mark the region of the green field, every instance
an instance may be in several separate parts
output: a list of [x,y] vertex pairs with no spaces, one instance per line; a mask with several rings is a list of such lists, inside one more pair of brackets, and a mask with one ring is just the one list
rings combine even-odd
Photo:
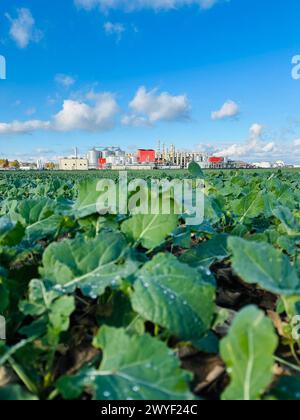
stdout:
[[[0,314],[6,319],[6,340],[0,340],[0,399],[132,400],[190,400],[194,399],[255,400],[261,399],[300,400],[300,321],[295,316],[300,315],[300,170],[229,170],[225,171],[205,171],[205,218],[201,225],[193,226],[185,225],[185,215],[98,215],[95,204],[100,193],[96,191],[97,179],[105,177],[117,180],[118,172],[0,172]],[[138,177],[150,182],[151,178],[200,178],[203,174],[195,168],[191,171],[138,171],[129,173],[129,180]]]

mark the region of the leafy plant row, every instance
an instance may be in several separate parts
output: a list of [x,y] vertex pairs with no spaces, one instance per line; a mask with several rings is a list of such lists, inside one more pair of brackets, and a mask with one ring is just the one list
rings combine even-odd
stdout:
[[[300,399],[300,380],[299,341],[295,336],[294,317],[300,314],[300,270],[299,266],[300,222],[300,181],[298,172],[207,172],[205,182],[205,220],[200,226],[186,226],[183,218],[173,215],[98,216],[95,205],[98,195],[95,186],[99,175],[59,174],[0,175],[0,314],[6,318],[7,340],[0,342],[0,399],[95,399],[99,400],[134,399],[222,399],[227,400]],[[173,176],[186,177],[187,173],[179,172]],[[156,172],[155,176],[163,178],[166,174]],[[144,173],[147,181],[153,174]]]

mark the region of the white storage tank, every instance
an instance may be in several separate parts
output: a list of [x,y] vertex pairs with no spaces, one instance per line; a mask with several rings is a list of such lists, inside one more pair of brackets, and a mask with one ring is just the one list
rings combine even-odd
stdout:
[[98,169],[99,165],[99,160],[102,156],[102,153],[94,148],[88,152],[87,157],[89,164],[89,169]]

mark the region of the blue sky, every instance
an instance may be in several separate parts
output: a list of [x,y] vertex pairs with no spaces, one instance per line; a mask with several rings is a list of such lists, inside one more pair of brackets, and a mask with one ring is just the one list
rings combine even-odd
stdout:
[[198,149],[250,161],[275,160],[282,159],[290,163],[300,163],[300,80],[292,79],[292,57],[300,54],[299,20],[300,0],[227,0],[42,0],[2,0],[0,7],[0,54],[5,57],[7,64],[7,80],[0,80],[0,155],[27,160],[41,157],[47,160],[70,154],[73,147],[78,146],[82,154],[93,146],[119,145],[130,150],[140,147],[155,147],[158,139],[183,149]]

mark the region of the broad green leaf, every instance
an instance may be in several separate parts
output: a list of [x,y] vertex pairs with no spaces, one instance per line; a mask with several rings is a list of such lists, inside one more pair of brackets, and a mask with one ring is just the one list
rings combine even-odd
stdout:
[[188,169],[191,175],[192,175],[196,178],[204,179],[204,173],[202,169],[199,164],[193,161],[193,162],[190,163]]
[[85,388],[92,389],[94,400],[190,400],[194,397],[189,391],[188,382],[191,378],[190,374],[180,369],[179,361],[166,345],[158,340],[148,335],[138,336],[130,336],[122,329],[116,329],[105,326],[101,328],[94,341],[94,346],[103,350],[103,359],[99,370],[93,369],[86,369],[74,377],[64,377],[58,381],[57,388],[66,399],[73,399],[78,398]]
[[8,385],[10,386],[1,387],[0,390],[0,400],[5,401],[30,401],[37,400],[39,399],[35,396],[31,394],[19,385]]
[[29,287],[29,293],[28,300],[20,302],[20,309],[25,315],[37,318],[32,324],[21,329],[22,333],[30,337],[32,334],[39,335],[45,335],[45,338],[47,345],[55,347],[59,342],[59,338],[61,333],[68,330],[70,323],[70,317],[75,309],[75,300],[73,296],[63,296],[59,297],[58,293],[52,290],[48,291],[41,280],[31,280]]
[[55,211],[56,202],[47,198],[41,198],[39,199],[27,199],[20,202],[15,202],[11,203],[10,210],[10,215],[13,221],[18,221],[24,226],[28,227],[53,215]]
[[47,218],[39,221],[31,225],[26,228],[26,236],[29,241],[33,242],[41,239],[55,237],[59,232],[62,224],[64,220],[63,216],[55,214]]
[[183,248],[189,249],[191,245],[191,229],[188,227],[179,227],[173,231],[172,237],[173,239],[173,245],[176,246]]
[[53,200],[44,198],[40,199],[30,199],[24,200],[18,203],[13,202],[10,207],[10,217],[15,221],[20,223],[26,227],[26,238],[30,241],[36,241],[48,237],[54,237],[59,231],[59,229],[63,221],[63,216],[58,214],[54,214],[57,208],[57,203]]
[[137,244],[140,243],[144,248],[149,249],[154,248],[162,243],[176,228],[178,224],[178,216],[173,214],[174,215],[163,215],[160,214],[156,215],[134,215],[134,216],[122,223],[122,231],[129,239]]
[[225,259],[229,256],[228,244],[227,244],[229,236],[225,234],[221,234],[215,236],[210,240],[203,242],[189,250],[180,257],[180,261],[184,263],[188,264],[193,267],[204,267],[208,268],[217,261],[221,261]]
[[19,306],[21,311],[27,316],[31,316],[33,317],[42,315],[50,309],[53,302],[59,295],[54,291],[48,291],[43,281],[36,279],[34,279],[30,282],[29,287],[28,300],[21,301]]
[[205,204],[205,210],[204,214],[205,222],[208,223],[215,224],[219,222],[223,215],[222,208],[221,204],[219,202],[215,197],[208,195],[207,195],[204,202]]
[[234,201],[231,204],[231,208],[234,213],[240,218],[240,222],[243,222],[247,218],[254,218],[264,213],[265,205],[264,197],[262,192],[254,191],[242,198]]
[[214,301],[215,293],[215,287],[204,280],[201,274],[197,270],[179,262],[172,254],[159,254],[150,262],[146,263],[142,269],[137,273],[137,279],[134,285],[134,292],[132,298],[132,303],[134,310],[140,314],[143,318],[166,328],[173,334],[184,340],[196,342],[208,331],[212,323],[215,307]]
[[96,298],[104,293],[105,289],[109,287],[116,287],[124,279],[133,273],[137,268],[137,262],[132,259],[128,249],[128,245],[125,238],[121,233],[107,230],[103,230],[95,239],[86,239],[82,236],[79,236],[73,240],[66,240],[59,243],[52,243],[46,250],[43,256],[43,267],[40,272],[44,278],[50,280],[57,285],[57,290],[68,293],[72,293],[77,287],[81,290],[83,294],[92,298]]
[[5,364],[6,364],[9,359],[17,353],[17,352],[25,347],[36,339],[36,337],[31,337],[28,339],[19,341],[18,343],[13,346],[9,347],[4,344],[4,342],[0,341],[0,367]]
[[271,395],[276,397],[277,399],[285,401],[300,401],[300,378],[295,376],[285,376],[280,378],[277,384],[271,392]]
[[24,235],[24,229],[20,223],[18,222],[12,222],[10,218],[6,216],[0,218],[0,245],[3,246],[13,246],[19,244],[22,239]]
[[264,313],[253,306],[249,306],[244,309],[238,314],[233,323],[229,332],[228,336],[221,341],[221,356],[225,363],[231,380],[230,384],[221,397],[224,400],[259,400],[260,398],[272,381],[273,375],[274,358],[273,355],[277,347],[278,340],[274,330],[272,322],[269,318],[265,317]]
[[211,331],[209,331],[204,337],[198,340],[193,342],[195,347],[202,352],[207,353],[214,354],[218,354],[219,352],[219,339],[215,333]]
[[238,238],[232,237],[228,241],[229,247],[233,255],[232,260],[232,265],[235,272],[246,282],[252,284],[258,284],[265,289],[276,294],[280,294],[290,296],[300,294],[300,280],[295,269],[292,266],[287,256],[280,251],[275,249],[270,245],[266,243],[252,242]]
[[285,235],[279,237],[276,242],[277,246],[278,246],[284,250],[290,255],[292,255],[292,256],[297,254],[297,244],[295,239],[291,237]]
[[300,224],[296,219],[290,210],[286,207],[281,206],[276,208],[273,212],[274,216],[281,222],[285,230],[289,236],[299,236],[300,238]]
[[101,193],[97,189],[97,185],[100,179],[88,179],[81,181],[78,187],[78,196],[75,203],[74,208],[75,214],[78,218],[82,218],[98,213],[97,206],[97,201]]
[[50,345],[54,346],[58,344],[60,334],[63,332],[68,331],[70,324],[70,315],[74,312],[75,308],[75,298],[72,296],[63,296],[60,298],[55,300],[51,306],[51,309],[48,314],[49,320],[48,322],[47,341]]

